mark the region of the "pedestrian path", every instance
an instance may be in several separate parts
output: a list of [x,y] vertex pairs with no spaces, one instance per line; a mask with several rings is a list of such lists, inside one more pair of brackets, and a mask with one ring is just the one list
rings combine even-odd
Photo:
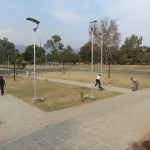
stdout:
[[[0,97],[0,120],[3,122],[0,125],[0,150],[125,150],[129,144],[134,142],[138,140],[143,137],[146,133],[150,132],[150,108],[149,110],[150,102],[149,98],[150,96],[150,89],[146,89],[135,92],[126,92],[124,94],[106,99],[102,101],[97,101],[88,104],[48,113],[40,110],[20,100],[13,96],[6,93],[6,95]],[[71,84],[77,84],[78,86],[77,82]]]
[[[80,82],[78,81],[70,80],[58,79],[43,77],[36,77],[37,79],[42,80],[46,80],[48,81],[60,83],[72,85],[84,87],[91,88],[91,83]],[[132,91],[129,89],[117,87],[113,87],[112,85],[105,86],[107,85],[103,85],[103,87],[107,90],[116,92],[121,93],[129,93]],[[25,74],[21,74],[18,76],[26,77],[26,76]],[[94,86],[94,83],[92,86],[93,89],[97,89],[98,88]]]
[[[51,82],[55,82],[67,84],[74,85],[78,86],[91,88],[91,83],[80,82],[78,81],[69,80],[57,79],[51,78],[37,77],[37,79],[51,81]],[[128,93],[132,91],[129,89],[124,88],[114,87],[110,85],[107,86],[105,85],[102,86],[107,90],[108,90],[120,93]],[[96,89],[98,87],[94,87],[94,85],[92,85],[92,88]]]

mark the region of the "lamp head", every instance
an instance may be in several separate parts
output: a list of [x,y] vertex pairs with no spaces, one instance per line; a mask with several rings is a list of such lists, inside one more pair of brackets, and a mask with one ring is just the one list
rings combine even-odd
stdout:
[[41,22],[33,18],[28,17],[26,20],[31,21],[37,24],[37,25]]
[[94,23],[98,21],[96,20],[92,21],[89,23]]
[[37,27],[33,29],[34,33],[36,31],[40,22],[40,21],[37,20],[33,18],[28,17],[26,20],[33,22],[37,24]]

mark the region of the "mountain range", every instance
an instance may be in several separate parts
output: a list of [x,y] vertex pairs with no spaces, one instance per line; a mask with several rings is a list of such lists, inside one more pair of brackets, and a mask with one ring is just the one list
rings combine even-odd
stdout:
[[25,50],[27,46],[23,45],[15,45],[15,48],[19,50],[20,54],[21,53],[25,52]]
[[[19,50],[20,53],[24,53],[26,48],[28,47],[24,45],[15,45],[15,48]],[[76,52],[79,52],[80,50],[80,48],[78,48],[73,50]],[[47,49],[47,53],[51,50]]]

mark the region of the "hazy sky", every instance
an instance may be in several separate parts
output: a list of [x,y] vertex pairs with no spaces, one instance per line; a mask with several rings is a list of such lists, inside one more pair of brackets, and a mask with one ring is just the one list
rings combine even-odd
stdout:
[[124,42],[125,38],[135,34],[143,37],[143,45],[150,46],[150,13],[149,8],[150,4],[150,0],[0,0],[0,16],[1,20],[0,27],[0,39],[3,39],[5,36],[10,41],[17,45],[26,45],[33,44],[33,29],[36,25],[32,22],[26,21],[26,18],[29,17],[35,18],[41,22],[37,31],[36,36],[36,44],[39,45],[41,41],[42,45],[55,34],[61,36],[63,44],[66,46],[70,44],[72,48],[79,48],[85,44],[88,41],[89,37],[88,33],[89,21],[102,19],[106,17],[110,19],[117,19],[119,30],[122,34],[122,43]]

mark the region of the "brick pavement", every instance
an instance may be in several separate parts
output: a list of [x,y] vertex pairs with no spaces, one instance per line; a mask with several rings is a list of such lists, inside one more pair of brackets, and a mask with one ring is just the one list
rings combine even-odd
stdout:
[[150,132],[150,108],[149,110],[150,103],[149,99],[150,95],[150,89],[146,89],[139,91],[135,92],[131,92],[114,97],[106,99],[102,101],[96,101],[92,103],[76,107],[68,108],[63,110],[47,113],[42,111],[37,108],[33,107],[18,99],[12,96],[7,94],[0,97],[0,119],[3,123],[0,126],[0,150],[67,150],[111,150],[125,150],[129,144],[138,140],[144,136],[148,132]]

